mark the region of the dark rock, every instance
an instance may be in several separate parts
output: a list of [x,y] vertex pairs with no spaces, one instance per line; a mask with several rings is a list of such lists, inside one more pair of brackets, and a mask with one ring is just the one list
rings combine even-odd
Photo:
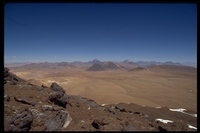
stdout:
[[4,100],[9,101],[10,101],[10,96],[6,94],[4,96]]
[[51,84],[50,89],[54,90],[55,91],[65,93],[65,90],[56,83],[55,82]]
[[57,105],[61,106],[65,108],[67,103],[68,103],[68,96],[65,94],[61,92],[53,92],[49,94],[49,100],[53,103]]
[[49,88],[47,86],[41,85],[42,88]]
[[27,82],[25,80],[20,78],[14,74],[9,72],[10,69],[5,67],[4,68],[4,84],[8,82],[10,82],[11,85],[15,85],[19,82]]
[[124,131],[137,131],[139,130],[132,125],[129,125],[125,127],[121,130]]
[[21,111],[13,115],[6,118],[6,120],[4,128],[5,131],[29,131],[31,127],[31,123],[33,122],[33,118],[31,114],[30,114],[26,111],[22,111],[21,113]]
[[49,94],[49,98],[50,100],[57,99],[62,98],[60,97],[64,96],[64,93],[58,92],[53,92]]
[[117,114],[117,111],[116,110],[109,107],[105,108],[104,110],[114,114]]
[[99,129],[103,126],[108,124],[110,123],[103,121],[105,120],[95,120],[92,122],[92,126],[96,129]]
[[62,103],[65,107],[68,102],[68,96],[64,94],[59,100],[61,104]]
[[65,111],[60,111],[55,114],[50,114],[54,117],[49,118],[51,119],[46,120],[45,124],[46,128],[45,132],[46,131],[60,131],[63,126],[65,123],[68,113]]
[[159,131],[162,132],[168,132],[168,131],[160,126],[158,126]]
[[114,107],[119,110],[121,112],[127,112],[124,107],[116,106]]
[[92,107],[95,108],[99,108],[100,107],[95,101],[84,97],[78,96],[68,96],[70,100],[71,99],[72,99],[82,103],[87,104]]
[[8,77],[9,75],[9,73],[8,73],[10,69],[5,67],[4,68],[4,78]]
[[43,90],[43,87],[37,86],[33,87],[40,91]]
[[140,114],[140,112],[134,112],[134,114]]
[[14,99],[18,102],[25,103],[23,104],[28,104],[34,106],[35,104],[33,101],[26,97],[14,97]]
[[13,81],[14,80],[18,82],[19,80],[15,77],[13,77]]

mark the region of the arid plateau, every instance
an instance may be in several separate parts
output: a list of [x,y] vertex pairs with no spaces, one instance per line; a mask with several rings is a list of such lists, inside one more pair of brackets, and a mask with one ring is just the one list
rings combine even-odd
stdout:
[[[162,65],[146,67],[145,69],[136,69],[132,71],[125,69],[116,70],[112,69],[104,71],[86,71],[88,66],[78,67],[47,68],[39,67],[31,67],[31,65],[24,66],[11,68],[11,72],[24,79],[26,79],[31,83],[41,86],[41,85],[50,86],[52,82],[56,82],[65,89],[67,94],[74,95],[78,95],[92,99],[101,104],[128,103],[133,103],[145,106],[155,107],[159,107],[166,106],[170,108],[184,108],[196,112],[197,110],[197,74],[196,70],[191,67],[184,66]],[[133,68],[137,68],[135,65]]]

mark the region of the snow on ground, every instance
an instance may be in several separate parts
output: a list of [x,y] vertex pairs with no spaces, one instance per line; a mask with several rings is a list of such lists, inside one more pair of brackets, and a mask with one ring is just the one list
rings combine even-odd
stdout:
[[186,111],[186,109],[180,108],[178,109],[170,109],[170,111],[174,111],[181,112]]
[[104,106],[108,104],[103,104],[100,106]]
[[172,123],[174,122],[170,120],[166,120],[158,118],[155,120],[158,121],[165,123],[169,123],[167,122]]
[[187,124],[189,128],[196,129],[197,131],[197,128],[188,124]]
[[190,115],[194,117],[197,117],[197,114],[191,114],[183,111],[188,111],[186,109],[180,108],[178,109],[168,109],[171,111],[175,111],[180,112],[185,114]]

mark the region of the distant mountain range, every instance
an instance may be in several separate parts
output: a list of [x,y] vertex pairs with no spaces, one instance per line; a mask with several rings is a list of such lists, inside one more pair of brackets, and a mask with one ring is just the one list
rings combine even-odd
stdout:
[[181,65],[183,66],[177,65],[165,64],[161,64],[163,65],[153,66],[148,67],[149,70],[165,70],[169,72],[171,71],[172,72],[184,72],[197,73],[197,69],[193,67],[189,66],[185,66]]
[[[129,70],[133,68],[140,67],[145,67],[161,65],[166,65],[185,66],[189,66],[197,68],[197,63],[192,62],[188,62],[182,63],[169,61],[167,62],[146,61],[139,61],[135,62],[127,60],[125,60],[121,62],[116,62],[114,63],[110,61],[104,62],[102,62],[96,59],[94,59],[94,60],[86,62],[79,61],[69,62],[63,62],[57,63],[59,62],[53,63],[46,62],[36,63],[27,63],[29,62],[23,63],[5,63],[4,65],[7,67],[20,67],[18,66],[29,68],[48,68],[52,69],[63,68],[83,68],[89,70],[100,70],[119,69],[125,69]],[[95,64],[99,64],[94,66],[91,66]]]
[[87,71],[100,71],[109,70],[124,69],[123,66],[121,66],[110,61],[106,62],[102,62],[96,61],[94,61],[98,63],[93,64],[89,69],[88,67]]
[[124,60],[124,61],[120,63],[129,64],[133,64],[141,67],[145,67],[159,65],[165,64],[172,65],[177,65],[182,66],[184,65],[178,62],[175,63],[170,61],[162,63],[163,62],[149,61],[141,61],[133,62],[128,60]]

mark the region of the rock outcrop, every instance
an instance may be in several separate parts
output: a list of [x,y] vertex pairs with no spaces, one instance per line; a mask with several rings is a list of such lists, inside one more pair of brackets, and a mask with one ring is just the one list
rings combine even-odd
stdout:
[[55,82],[51,84],[50,89],[54,90],[55,91],[65,93],[65,90],[56,83]]
[[61,92],[53,92],[49,94],[49,100],[53,103],[57,105],[61,106],[65,108],[65,107],[68,102],[68,96],[65,94]]
[[31,127],[31,123],[33,122],[33,118],[31,114],[25,110],[22,110],[17,112],[11,116],[6,117],[6,120],[5,118],[4,122],[5,126],[4,124],[5,131],[29,131]]

